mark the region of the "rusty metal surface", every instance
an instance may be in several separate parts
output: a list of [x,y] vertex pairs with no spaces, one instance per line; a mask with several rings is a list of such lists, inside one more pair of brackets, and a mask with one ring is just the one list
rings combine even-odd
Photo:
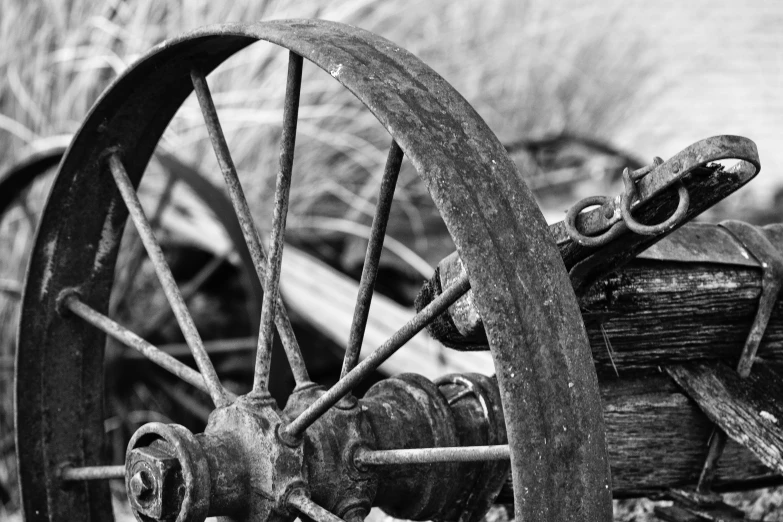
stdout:
[[737,368],[737,372],[743,379],[749,375],[762,339],[783,284],[783,254],[779,248],[772,244],[759,228],[740,221],[725,221],[718,225],[727,230],[750,252],[760,265],[762,272],[762,291],[757,312],[743,348]]
[[347,347],[340,376],[344,377],[355,367],[358,362],[376,280],[388,221],[398,178],[403,158],[403,153],[396,142],[392,140],[389,150],[380,188],[366,253]]
[[[260,318],[260,304],[263,300],[263,293],[260,289],[266,279],[267,256],[261,244],[260,235],[255,225],[221,126],[219,118],[205,76],[194,68],[191,72],[191,79],[212,144],[213,148],[231,199],[231,204],[218,215],[222,222],[238,223],[240,230],[239,238],[235,238],[242,252],[249,256],[256,276],[251,278],[258,295],[259,307],[255,316]],[[288,361],[296,383],[303,386],[311,381],[305,365],[285,307],[279,294],[276,303],[275,325],[286,353]]]
[[125,465],[117,466],[97,466],[77,468],[69,467],[64,468],[61,473],[61,479],[66,482],[71,481],[99,480],[114,479],[120,479],[125,477]]
[[[104,313],[120,234],[127,215],[100,157],[111,146],[124,151],[127,173],[136,186],[156,143],[175,110],[190,93],[189,71],[197,62],[206,73],[235,52],[258,39],[270,40],[303,56],[331,74],[370,108],[421,173],[454,239],[476,294],[476,301],[488,331],[506,411],[519,520],[610,520],[612,513],[610,484],[597,382],[579,310],[558,251],[531,196],[499,142],[466,101],[430,69],[395,44],[355,28],[319,21],[282,21],[248,25],[232,24],[199,30],[159,46],[114,83],[91,112],[64,159],[40,228],[24,301],[18,378],[28,384],[18,395],[17,412],[21,438],[47,441],[46,451],[33,445],[21,453],[23,498],[30,520],[45,520],[80,511],[83,520],[106,520],[111,510],[107,489],[88,491],[89,484],[61,491],[51,475],[66,454],[78,465],[97,464],[102,437],[102,335],[85,326],[58,316],[53,301],[64,287],[80,286],[88,304]],[[80,431],[51,431],[52,426],[78,426]],[[642,198],[657,187],[642,187]],[[52,376],[43,386],[40,375]]]
[[[723,159],[739,159],[738,170],[749,171],[740,181],[739,187],[746,183],[760,171],[760,165],[757,148],[754,142],[746,138],[738,136],[723,135],[704,139],[689,146],[665,162],[655,165],[636,180],[635,185],[629,185],[626,181],[626,193],[629,189],[635,192],[637,202],[634,206],[642,207],[668,188],[686,180],[689,175],[699,168]],[[631,203],[628,197],[619,196],[600,207],[579,215],[577,222],[578,228],[588,235],[595,235],[615,226],[615,217],[621,210],[622,202]],[[556,241],[560,244],[571,239],[563,223],[554,230]]]

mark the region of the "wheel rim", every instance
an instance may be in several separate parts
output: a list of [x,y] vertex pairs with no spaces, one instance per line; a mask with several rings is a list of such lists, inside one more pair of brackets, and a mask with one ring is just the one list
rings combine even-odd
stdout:
[[[137,185],[154,147],[174,112],[191,92],[190,71],[196,65],[206,74],[235,52],[258,39],[274,43],[308,59],[332,75],[369,108],[416,167],[440,211],[465,264],[479,309],[484,319],[504,404],[515,487],[516,516],[522,518],[607,520],[611,515],[611,494],[597,381],[579,310],[559,254],[529,191],[498,141],[464,99],[428,67],[394,44],[358,29],[329,22],[297,20],[206,28],[161,45],[114,83],[91,112],[65,157],[42,222],[25,291],[17,375],[17,421],[19,439],[43,441],[20,453],[23,498],[28,514],[89,513],[96,520],[107,517],[111,508],[105,483],[75,483],[61,489],[57,472],[65,460],[80,465],[98,464],[102,434],[101,397],[93,391],[102,389],[102,335],[81,323],[59,317],[56,301],[62,289],[79,287],[92,307],[105,313],[119,237],[127,214],[105,165],[106,150],[122,150],[122,162],[132,185]],[[59,394],[78,399],[61,405],[39,382],[56,363]],[[53,425],[70,426],[82,425],[80,433],[67,435],[52,429]],[[62,406],[39,417],[35,414],[42,403]],[[29,504],[47,497],[50,513]],[[97,202],[85,211],[72,212],[81,201]],[[73,348],[66,357],[56,348],[63,345]],[[165,63],[165,78],[156,74]]]
[[[0,219],[16,205],[24,209],[23,214],[32,244],[39,213],[54,176],[53,168],[57,166],[66,151],[66,145],[60,145],[64,140],[58,139],[56,144],[33,154],[0,175]],[[226,234],[237,248],[240,260],[246,272],[252,263],[233,215],[226,221],[225,203],[231,213],[231,204],[222,193],[216,191],[216,187],[200,175],[196,170],[169,154],[158,151],[155,159],[169,178],[164,191],[173,189],[175,183],[182,183],[222,222]],[[239,273],[248,282],[242,286],[252,290],[248,304],[249,316],[256,322],[261,302],[260,284],[245,273]],[[14,440],[13,425],[9,423],[0,430],[0,439],[2,443],[2,459],[13,453],[16,445]],[[198,291],[200,284],[211,276],[211,268],[215,268],[224,262],[223,257],[214,252],[213,260],[190,282],[197,282],[192,288],[192,293]],[[16,292],[14,288],[22,288],[23,272],[12,279],[0,279],[9,285],[8,300],[19,301],[22,291]],[[158,201],[155,215],[166,206],[165,196]],[[16,495],[16,484],[12,481],[9,491],[14,501]],[[13,396],[12,384],[8,384],[8,398]],[[12,349],[10,344],[12,362],[16,346],[14,341]],[[20,266],[26,266],[26,255],[20,261]],[[127,282],[132,286],[134,279],[132,275]],[[33,194],[38,201],[29,201]],[[13,365],[2,370],[13,370]],[[166,320],[166,315],[157,318]],[[156,331],[157,327],[152,327],[150,331]],[[11,333],[15,339],[15,330]],[[121,453],[124,457],[124,446]]]

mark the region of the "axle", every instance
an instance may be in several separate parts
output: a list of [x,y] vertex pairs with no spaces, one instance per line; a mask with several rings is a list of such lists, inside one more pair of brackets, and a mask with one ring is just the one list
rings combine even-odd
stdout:
[[[375,505],[394,517],[415,520],[444,520],[479,521],[497,496],[509,475],[508,449],[499,392],[495,379],[475,374],[451,375],[433,382],[414,374],[406,374],[379,382],[361,400],[341,402],[312,425],[300,439],[284,436],[284,426],[325,392],[315,385],[294,392],[282,412],[270,397],[244,396],[231,405],[214,410],[204,433],[195,435],[181,426],[152,423],[140,428],[130,442],[126,460],[126,487],[131,505],[139,521],[172,519],[198,522],[209,516],[229,516],[239,520],[291,520],[304,509],[319,509],[349,522],[362,520]],[[398,456],[399,449],[407,452],[403,459]]]

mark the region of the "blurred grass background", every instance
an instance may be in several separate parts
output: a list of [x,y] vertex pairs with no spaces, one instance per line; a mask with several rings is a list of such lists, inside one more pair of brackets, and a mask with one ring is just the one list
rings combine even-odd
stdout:
[[[783,102],[778,95],[783,82],[781,59],[783,4],[759,0],[738,4],[664,1],[552,2],[541,0],[415,0],[239,1],[225,3],[202,0],[0,0],[0,171],[8,167],[53,135],[74,133],[94,101],[116,75],[162,40],[206,24],[292,17],[316,17],[353,24],[385,36],[422,58],[467,98],[504,142],[565,134],[579,135],[606,142],[648,161],[654,154],[667,158],[694,141],[717,134],[741,134],[757,141],[764,169],[757,179],[710,216],[764,222],[783,221],[779,203],[783,159],[776,146],[783,123]],[[306,236],[314,219],[327,228],[339,229],[341,220],[368,224],[389,138],[360,104],[326,74],[312,66],[306,67],[296,153],[296,182],[292,193],[291,226]],[[231,150],[260,224],[266,223],[277,159],[287,55],[261,43],[227,61],[209,79]],[[221,178],[194,98],[189,99],[164,136],[164,145],[217,181]],[[404,171],[395,198],[416,249],[427,257],[427,197],[413,172]],[[596,194],[596,185],[578,186],[570,199],[543,208],[549,220],[556,220],[575,198]]]

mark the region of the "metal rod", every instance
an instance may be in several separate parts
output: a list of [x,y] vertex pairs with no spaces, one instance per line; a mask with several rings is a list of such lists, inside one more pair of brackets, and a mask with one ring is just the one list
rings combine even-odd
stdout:
[[[202,374],[189,367],[156,347],[121,325],[81,301],[76,293],[72,293],[65,296],[62,304],[73,313],[87,322],[123,344],[135,350],[148,359],[186,382],[209,394],[209,389]],[[223,390],[225,394],[233,400],[235,397],[227,391]]]
[[125,465],[117,465],[115,466],[102,466],[80,467],[66,467],[61,472],[60,478],[64,481],[106,480],[109,479],[123,479],[125,476]]
[[[199,272],[189,281],[182,286],[181,291],[182,298],[187,304],[193,297],[225,261],[225,256],[215,256],[210,262],[203,266]],[[147,320],[141,335],[147,336],[160,330],[166,323],[172,315],[171,308],[163,307],[153,314],[151,318]]]
[[269,256],[259,335],[259,344],[256,361],[253,389],[253,393],[267,393],[268,377],[270,368],[273,333],[272,323],[279,294],[279,280],[281,268],[293,163],[302,74],[303,58],[292,51],[289,55],[288,73],[284,109],[284,119],[280,155],[280,168],[277,176],[272,231],[270,239]]
[[165,294],[173,310],[185,339],[192,351],[197,365],[209,390],[209,394],[217,407],[227,406],[230,402],[221,384],[209,357],[204,349],[202,341],[191,316],[187,309],[170,269],[141,206],[138,196],[116,151],[109,156],[109,165],[117,186],[127,207],[160,281]]
[[478,462],[510,459],[509,445],[492,445],[487,446],[444,447],[432,448],[383,450],[359,450],[355,456],[355,462],[360,465],[378,465],[417,464],[451,462]]
[[373,352],[331,388],[314,402],[283,430],[284,437],[297,438],[312,424],[394,353],[469,290],[470,284],[467,275],[463,276],[430,303],[402,327],[398,330],[380,347]]
[[697,491],[701,493],[710,493],[716,473],[718,463],[724,451],[727,440],[727,436],[725,432],[719,428],[715,427],[711,436],[709,444],[710,444],[708,454],[705,460],[697,485]]
[[0,293],[5,293],[17,298],[21,298],[22,292],[22,284],[16,281],[7,279],[0,279]]
[[[207,353],[211,355],[215,354],[232,353],[240,351],[249,351],[255,349],[257,344],[257,337],[241,337],[243,338],[224,339],[209,341],[204,341],[204,346]],[[159,350],[173,357],[183,357],[192,356],[188,345],[184,343],[171,343],[157,346]],[[139,359],[145,357],[141,354],[136,352],[129,352],[125,357],[129,359]]]
[[152,381],[156,387],[181,409],[190,413],[206,424],[211,413],[211,409],[202,402],[195,396],[186,392],[181,389],[166,382],[160,376],[156,376]]
[[[112,294],[117,296],[110,308],[110,315],[114,316],[121,303],[126,299],[138,272],[144,260],[143,254],[144,248],[139,237],[133,235],[129,250],[130,252],[129,259],[125,265],[124,276],[112,290]],[[172,196],[174,187],[178,181],[176,177],[169,175],[163,190],[157,203],[153,214],[150,219],[150,223],[152,227],[157,227],[162,219],[163,211],[170,201]]]
[[300,490],[296,490],[290,494],[287,500],[288,504],[296,509],[316,522],[345,522],[344,520],[322,507],[315,503]]
[[[191,73],[191,78],[211,140],[213,148],[227,186],[233,206],[254,264],[257,275],[266,293],[266,276],[267,258],[263,248],[258,230],[253,219],[251,211],[238,177],[236,169],[228,147],[206,79],[201,71],[194,69]],[[311,382],[287,312],[278,294],[274,322],[283,345],[297,385],[304,385]]]
[[403,157],[403,151],[393,139],[389,150],[379,193],[376,209],[364,262],[348,343],[343,362],[341,378],[346,376],[357,364],[363,340],[375,285],[388,221],[394,194]]

